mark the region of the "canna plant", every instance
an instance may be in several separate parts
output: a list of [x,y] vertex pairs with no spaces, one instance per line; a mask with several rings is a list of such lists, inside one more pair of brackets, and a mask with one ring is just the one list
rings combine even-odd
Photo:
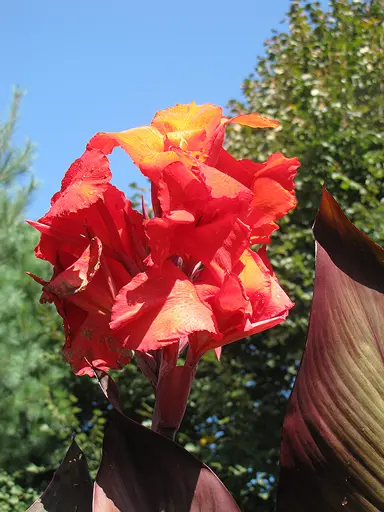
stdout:
[[[63,320],[65,335],[63,354],[75,374],[95,377],[114,410],[105,434],[101,464],[94,485],[88,475],[85,457],[74,441],[47,490],[29,510],[162,511],[224,511],[239,510],[228,491],[207,466],[173,442],[182,419],[200,358],[210,349],[220,358],[223,346],[282,323],[293,305],[277,280],[265,251],[279,220],[296,205],[293,180],[300,161],[275,152],[264,163],[234,159],[223,147],[225,128],[230,122],[257,128],[277,128],[278,122],[256,114],[240,115],[231,119],[222,116],[222,109],[211,104],[199,106],[193,103],[157,112],[150,125],[121,132],[99,133],[90,140],[83,155],[70,166],[47,214],[36,222],[28,222],[42,234],[35,255],[51,263],[54,271],[49,282],[30,274],[42,287],[41,301],[53,303]],[[376,356],[372,379],[376,394],[369,388],[375,428],[384,429],[379,390],[383,383],[383,351],[378,310],[383,301],[379,291],[370,294],[371,279],[360,284],[368,287],[367,298],[375,308],[348,298],[344,307],[342,289],[344,282],[333,269],[352,268],[352,289],[361,264],[378,278],[383,274],[382,251],[347,222],[331,197],[325,191],[315,230],[318,241],[318,263],[327,277],[316,277],[314,304],[318,315],[312,314],[306,354],[322,345],[318,363],[305,354],[291,400],[283,432],[279,510],[310,510],[304,499],[301,507],[290,503],[290,489],[298,485],[293,497],[300,501],[301,477],[316,479],[344,440],[330,435],[332,429],[319,414],[312,416],[311,403],[299,395],[309,392],[323,360],[332,359],[332,336],[340,336],[338,355],[360,349],[370,361]],[[121,409],[116,386],[106,372],[129,364],[133,357],[152,385],[156,398],[151,431],[130,420]],[[152,218],[143,199],[142,212],[134,210],[130,201],[112,184],[108,156],[117,145],[124,149],[151,183]],[[343,308],[347,305],[368,338],[355,340]],[[378,483],[374,500],[366,483],[359,502],[375,506],[384,502]],[[348,388],[350,372],[328,372],[338,382],[328,384],[335,390]],[[337,393],[332,393],[333,403],[324,401],[325,410],[332,410],[343,426],[349,421],[340,412]],[[322,503],[315,495],[329,489],[330,503],[335,497],[330,476],[323,486],[313,484],[313,503]],[[372,466],[377,483],[380,479],[378,463],[384,459],[380,449]],[[358,464],[370,467],[364,456],[374,456],[370,449],[358,453]],[[335,285],[339,291],[332,304],[327,287]],[[316,441],[324,436],[326,449],[323,454]],[[334,328],[327,339],[323,324]],[[319,324],[320,342],[312,333]],[[348,444],[340,463],[347,463]],[[365,394],[355,394],[356,407]],[[319,469],[311,457],[320,456]],[[344,495],[334,506],[343,506]],[[352,259],[357,246],[358,262]],[[329,268],[323,270],[325,254]],[[352,479],[347,488],[354,492]]]

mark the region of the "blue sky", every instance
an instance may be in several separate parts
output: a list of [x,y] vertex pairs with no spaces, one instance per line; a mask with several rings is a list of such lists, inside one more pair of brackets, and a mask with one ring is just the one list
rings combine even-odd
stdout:
[[[41,183],[28,210],[28,218],[38,218],[48,209],[50,198],[59,187],[63,174],[73,160],[80,156],[89,138],[98,131],[116,131],[149,123],[156,111],[174,104],[195,101],[199,103],[212,102],[224,107],[230,98],[240,98],[242,80],[253,70],[257,55],[263,54],[263,42],[279,24],[289,6],[289,0],[244,0],[240,3],[227,0],[196,0],[192,2],[121,0],[99,1],[81,0],[58,3],[46,0],[23,0],[16,2],[3,2],[0,25],[0,46],[2,50],[0,92],[0,111],[3,119],[10,99],[12,85],[18,84],[27,90],[22,106],[16,141],[23,141],[28,135],[37,145],[34,171]],[[124,189],[131,180],[144,185],[144,179],[123,152],[112,156],[113,183]]]

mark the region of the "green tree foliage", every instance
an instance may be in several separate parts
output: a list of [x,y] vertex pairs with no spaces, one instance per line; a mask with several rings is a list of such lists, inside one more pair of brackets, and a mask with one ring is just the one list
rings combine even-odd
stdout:
[[[8,120],[0,125],[0,213],[2,221],[0,228],[0,291],[2,298],[0,305],[0,364],[1,368],[0,389],[0,415],[1,419],[0,440],[0,467],[5,469],[1,476],[1,491],[0,496],[1,510],[18,510],[15,504],[20,488],[17,483],[10,485],[15,477],[25,487],[35,484],[35,474],[45,473],[57,459],[54,454],[58,436],[65,437],[65,428],[62,423],[71,423],[70,417],[73,412],[70,407],[71,399],[69,392],[63,386],[64,373],[56,347],[58,334],[56,319],[49,310],[39,305],[39,292],[31,279],[24,274],[26,269],[38,274],[47,275],[48,268],[34,258],[32,249],[37,241],[37,236],[23,221],[24,208],[36,185],[30,170],[33,148],[29,140],[22,148],[14,147],[13,140],[19,105],[22,94],[16,90]],[[56,391],[61,389],[61,396],[55,397]],[[18,500],[23,503],[24,490]],[[6,500],[7,493],[10,501]]]
[[327,13],[322,10],[318,2],[292,2],[286,21],[289,31],[276,33],[266,44],[266,56],[259,59],[254,73],[243,82],[243,100],[229,103],[233,114],[255,111],[280,121],[282,129],[257,131],[242,127],[231,127],[227,143],[229,151],[237,157],[263,161],[273,152],[280,151],[290,157],[297,155],[302,163],[296,182],[298,202],[298,208],[280,223],[280,230],[274,234],[268,253],[281,282],[296,304],[287,321],[280,326],[243,343],[234,344],[223,351],[222,363],[206,362],[200,366],[200,377],[195,384],[184,431],[192,432],[193,425],[199,425],[190,439],[200,440],[199,455],[218,470],[219,475],[236,497],[243,511],[273,510],[275,483],[278,477],[278,464],[281,426],[288,396],[304,344],[313,284],[314,246],[311,228],[321,196],[323,181],[355,224],[379,243],[384,239],[383,167],[382,122],[383,33],[382,28],[383,12],[379,1],[368,2],[333,0]]

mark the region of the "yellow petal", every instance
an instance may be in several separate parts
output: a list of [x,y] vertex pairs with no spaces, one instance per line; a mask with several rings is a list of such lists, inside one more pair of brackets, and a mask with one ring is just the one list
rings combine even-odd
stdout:
[[179,132],[201,130],[205,130],[208,138],[219,124],[222,116],[222,109],[212,104],[196,105],[193,101],[189,104],[178,104],[173,107],[157,112],[151,124],[155,127],[164,135],[170,132]]

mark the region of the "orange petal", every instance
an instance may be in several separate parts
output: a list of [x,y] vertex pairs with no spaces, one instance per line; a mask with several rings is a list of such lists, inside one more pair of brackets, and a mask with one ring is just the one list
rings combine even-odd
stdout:
[[246,250],[241,257],[241,262],[245,265],[239,276],[246,290],[247,295],[251,300],[253,311],[252,322],[263,321],[275,316],[280,316],[284,311],[288,311],[293,305],[289,298],[279,285],[265,251],[265,247],[260,251],[261,255],[250,250]]
[[175,132],[198,131],[205,130],[208,138],[220,123],[222,115],[222,109],[212,104],[196,105],[193,101],[189,104],[178,104],[173,107],[157,112],[152,121],[151,125],[157,128],[164,136],[171,132]]
[[244,266],[239,275],[239,277],[245,288],[248,296],[253,302],[260,300],[265,304],[265,299],[270,296],[270,277],[269,272],[266,272],[259,256],[248,248],[242,255],[240,259],[241,262]]
[[274,120],[260,116],[258,113],[253,113],[247,114],[237,116],[228,120],[229,123],[236,123],[241,125],[248,126],[254,128],[275,128],[279,126],[279,122],[276,120]]
[[153,126],[144,126],[120,132],[99,133],[92,138],[87,147],[97,148],[106,153],[110,153],[116,146],[122,147],[131,157],[134,163],[140,168],[143,173],[152,180],[156,181],[162,169],[167,165],[181,159],[174,151],[165,151],[164,138],[162,134]]

